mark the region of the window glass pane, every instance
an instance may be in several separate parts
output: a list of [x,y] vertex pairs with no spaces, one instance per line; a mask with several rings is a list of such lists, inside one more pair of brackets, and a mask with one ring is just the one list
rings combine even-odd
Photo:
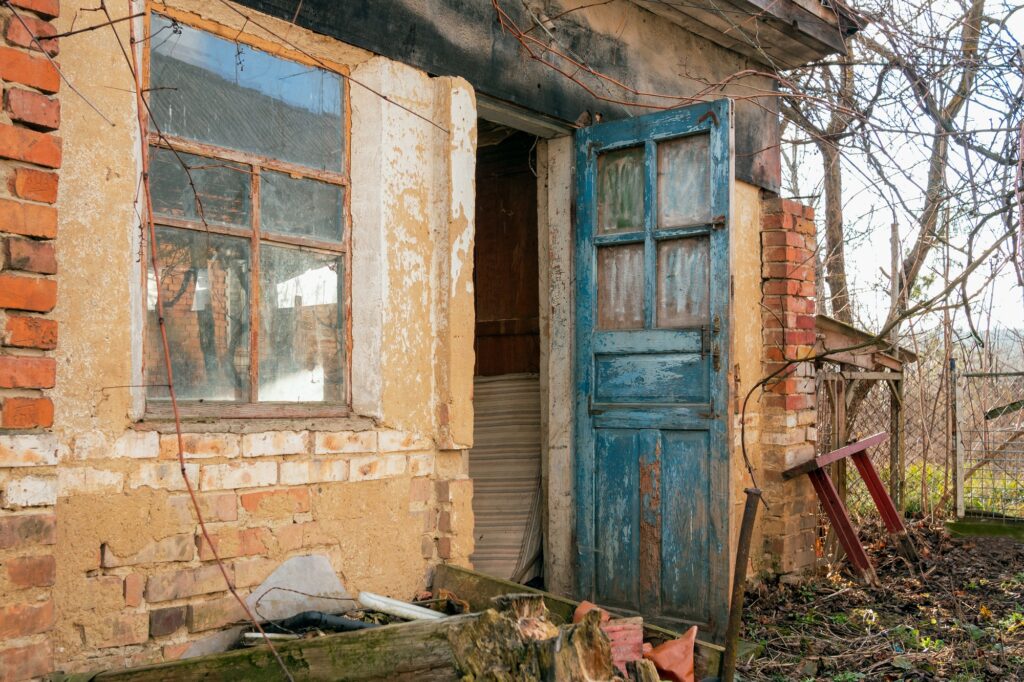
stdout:
[[338,242],[342,239],[342,187],[306,178],[295,178],[278,172],[264,171],[260,178],[261,230],[285,234],[311,237]]
[[[157,255],[160,271],[160,285],[177,397],[182,400],[249,401],[249,240],[184,229],[157,227]],[[156,305],[157,279],[150,268],[148,275],[147,300],[146,379],[151,399],[161,400],[169,397]]]
[[344,282],[342,257],[261,244],[260,257],[260,375],[259,400],[264,401],[344,402]]
[[641,230],[644,226],[644,147],[634,147],[601,154],[598,158],[597,183],[598,205],[598,233]]
[[710,166],[709,155],[709,136],[704,134],[680,138],[658,144],[658,228],[667,228],[711,222]]
[[151,79],[150,106],[157,125],[164,132],[208,143],[326,170],[341,171],[344,166],[342,89],[344,85],[341,77],[325,70],[289,61],[229,40],[179,24],[154,14],[151,23]]
[[644,276],[643,272],[644,244],[631,244],[623,246],[604,247],[598,248],[597,259],[598,300],[597,307],[597,328],[602,329],[639,329],[644,327]]
[[150,147],[150,189],[154,213],[158,216],[218,224],[249,227],[251,214],[250,175],[248,167],[226,161],[172,151],[167,149]]
[[709,260],[709,241],[707,236],[697,237],[662,241],[658,243],[657,297],[656,322],[657,327],[691,327],[709,324],[710,275]]

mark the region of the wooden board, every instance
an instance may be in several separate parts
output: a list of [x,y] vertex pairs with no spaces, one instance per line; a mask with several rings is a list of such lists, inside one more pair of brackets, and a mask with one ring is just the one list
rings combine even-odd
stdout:
[[[494,597],[517,593],[542,594],[552,621],[556,623],[570,623],[579,602],[565,597],[497,578],[472,570],[452,565],[438,565],[435,571],[432,588],[436,591],[444,588],[469,603],[471,609],[478,610],[490,608]],[[717,674],[723,647],[698,639],[696,644],[697,674],[698,679]],[[644,640],[660,642],[678,638],[681,633],[644,622]],[[607,609],[613,613],[615,609]]]

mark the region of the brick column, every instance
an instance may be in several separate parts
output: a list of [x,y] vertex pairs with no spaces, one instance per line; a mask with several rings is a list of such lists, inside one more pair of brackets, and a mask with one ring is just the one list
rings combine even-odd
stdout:
[[0,10],[0,79],[4,91],[0,117],[0,483],[0,680],[23,680],[51,671],[54,651],[48,634],[56,621],[51,589],[55,579],[55,561],[52,550],[57,535],[55,516],[57,447],[55,437],[46,431],[53,426],[54,410],[49,392],[55,387],[57,322],[49,316],[56,303],[57,170],[61,166],[60,105],[56,95],[61,81],[57,70],[42,51],[54,58],[59,51],[52,19],[59,14],[59,0],[12,0]]
[[[766,495],[771,507],[764,519],[766,565],[783,574],[796,573],[813,565],[818,503],[809,480],[805,477],[783,482],[781,474],[786,469],[815,456],[816,397],[813,362],[797,362],[775,378],[767,387],[762,399],[763,425],[761,438]],[[787,360],[811,357],[815,341],[815,256],[816,238],[813,210],[792,201],[772,197],[764,200],[761,239],[764,348],[763,369],[765,376],[783,368]]]

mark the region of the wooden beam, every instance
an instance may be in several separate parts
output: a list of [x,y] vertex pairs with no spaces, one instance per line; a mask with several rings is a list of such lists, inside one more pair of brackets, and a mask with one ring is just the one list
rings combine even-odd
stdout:
[[[531,593],[543,595],[547,608],[556,620],[560,618],[565,622],[571,622],[574,613],[580,602],[558,595],[449,564],[436,566],[432,587],[435,592],[441,589],[447,590],[459,598],[468,602],[471,609],[475,610],[489,607],[492,598],[502,595],[517,593]],[[716,675],[724,647],[698,639],[695,650],[698,678]],[[666,641],[680,637],[681,633],[644,622],[644,638]],[[615,609],[607,608],[609,612],[615,614]]]
[[[611,679],[614,674],[610,646],[595,613],[579,623],[557,626],[547,619],[540,596],[510,597],[499,609],[432,620],[423,620],[325,636],[276,643],[275,647],[294,681],[355,681],[454,682],[467,679],[556,679],[577,682],[593,679]],[[279,681],[284,675],[268,646],[259,646],[213,655],[136,668],[66,676],[51,676],[52,682],[194,682],[214,680]]]
[[885,381],[900,381],[903,377],[902,373],[897,371],[889,372],[879,372],[871,371],[859,372],[845,371],[841,373],[845,379],[850,380]]
[[783,478],[787,480],[818,470],[828,465],[864,451],[885,441],[888,437],[887,433],[881,432],[808,461],[790,468],[783,473]]

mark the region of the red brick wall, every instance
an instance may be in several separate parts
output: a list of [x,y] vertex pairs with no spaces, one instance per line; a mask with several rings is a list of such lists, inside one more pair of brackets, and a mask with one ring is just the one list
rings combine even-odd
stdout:
[[768,384],[762,401],[763,421],[761,440],[766,494],[772,505],[764,516],[765,563],[779,573],[795,573],[814,565],[817,515],[817,500],[807,477],[783,482],[782,471],[815,456],[816,422],[816,398],[813,362],[800,362],[787,366],[788,361],[812,356],[815,342],[815,261],[816,235],[813,210],[793,201],[772,197],[764,201],[761,238],[764,353],[763,371],[765,376],[786,368]]
[[53,650],[49,634],[56,622],[52,591],[56,567],[52,549],[56,540],[56,441],[47,431],[53,424],[54,408],[49,394],[55,383],[55,351],[59,324],[49,316],[57,301],[58,180],[61,163],[59,72],[43,53],[56,57],[59,47],[51,20],[59,14],[59,0],[13,0],[0,10],[0,83],[3,91],[0,112],[0,482],[0,642],[0,681],[34,678],[52,670]]

